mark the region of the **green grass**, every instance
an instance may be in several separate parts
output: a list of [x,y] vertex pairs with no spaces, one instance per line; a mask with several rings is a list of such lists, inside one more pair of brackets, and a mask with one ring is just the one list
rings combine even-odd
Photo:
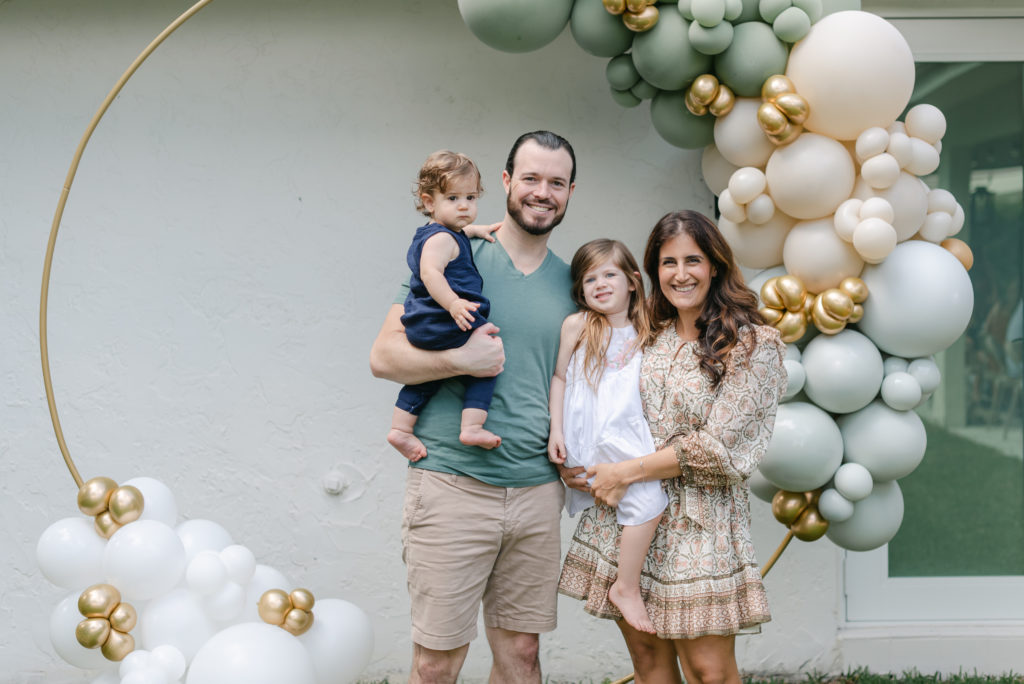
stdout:
[[1011,672],[1006,674],[993,676],[962,672],[958,674],[946,676],[937,674],[923,674],[914,670],[896,674],[873,674],[862,667],[840,675],[830,675],[808,674],[798,678],[744,677],[745,684],[1024,684],[1024,675]]

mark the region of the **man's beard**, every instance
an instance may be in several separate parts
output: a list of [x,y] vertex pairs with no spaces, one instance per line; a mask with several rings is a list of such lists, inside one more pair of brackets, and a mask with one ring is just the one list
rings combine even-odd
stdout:
[[563,208],[561,213],[555,214],[550,223],[538,226],[529,224],[525,219],[521,204],[514,206],[511,196],[507,196],[506,207],[508,213],[517,224],[526,232],[531,235],[538,236],[542,236],[548,234],[558,225],[559,225],[564,217],[565,209]]

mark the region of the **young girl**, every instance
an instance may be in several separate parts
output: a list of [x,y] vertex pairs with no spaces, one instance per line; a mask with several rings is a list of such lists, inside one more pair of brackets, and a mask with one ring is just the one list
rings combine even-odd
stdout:
[[[571,262],[572,294],[581,311],[567,317],[562,326],[559,352],[550,392],[551,427],[548,450],[550,461],[572,467],[627,460],[655,452],[655,446],[643,413],[639,390],[639,379],[642,343],[651,335],[651,328],[644,306],[643,282],[635,259],[621,242],[599,238],[580,247]],[[631,484],[617,509],[617,521],[623,525],[617,578],[609,590],[609,598],[633,629],[651,633],[656,631],[640,596],[640,574],[667,499],[659,481]],[[568,489],[566,506],[570,515],[595,504],[588,494]]]
[[[412,271],[402,321],[409,342],[420,349],[439,350],[459,347],[465,343],[473,330],[487,323],[490,303],[482,294],[482,279],[475,267],[469,237],[489,238],[490,228],[471,225],[477,214],[477,200],[482,191],[478,167],[465,155],[443,150],[431,154],[421,168],[414,191],[417,209],[432,220],[417,230],[407,254],[407,261]],[[426,457],[426,448],[413,432],[419,413],[440,387],[440,381],[403,386],[397,401],[387,441],[412,462]],[[478,378],[466,376],[461,378],[466,388],[459,436],[461,443],[491,449],[500,445],[502,439],[484,428],[497,378]]]

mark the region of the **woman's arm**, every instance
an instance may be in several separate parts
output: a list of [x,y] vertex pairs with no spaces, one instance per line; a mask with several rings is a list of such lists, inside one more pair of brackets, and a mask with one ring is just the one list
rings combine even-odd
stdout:
[[591,492],[596,501],[613,507],[617,506],[629,485],[637,482],[668,479],[680,476],[681,470],[673,448],[667,447],[645,456],[615,463],[595,464],[587,469],[588,478],[591,478]]

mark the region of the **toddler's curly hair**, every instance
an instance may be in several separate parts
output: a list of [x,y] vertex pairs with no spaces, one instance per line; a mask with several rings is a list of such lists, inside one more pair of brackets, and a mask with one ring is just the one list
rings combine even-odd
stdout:
[[421,197],[424,194],[430,195],[436,192],[444,194],[454,179],[471,175],[476,177],[478,194],[482,194],[483,188],[480,179],[480,173],[477,166],[468,156],[448,150],[440,150],[431,154],[424,163],[420,170],[412,191],[417,211],[426,216],[430,216],[429,212],[425,210]]

